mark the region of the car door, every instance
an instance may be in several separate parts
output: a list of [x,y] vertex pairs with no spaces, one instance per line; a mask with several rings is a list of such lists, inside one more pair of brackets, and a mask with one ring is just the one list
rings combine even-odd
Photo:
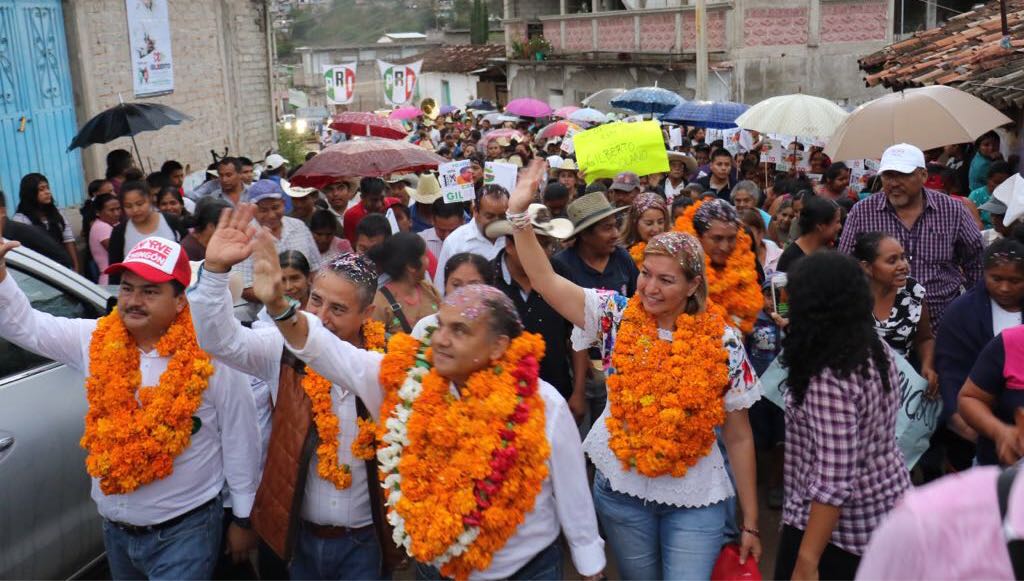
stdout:
[[[103,556],[101,520],[90,497],[90,481],[84,466],[85,452],[79,445],[87,407],[81,374],[0,339],[0,578],[68,578]],[[34,308],[54,315],[75,318],[97,318],[105,308],[105,294],[97,287],[34,253],[20,250],[10,257],[8,271],[28,297]]]

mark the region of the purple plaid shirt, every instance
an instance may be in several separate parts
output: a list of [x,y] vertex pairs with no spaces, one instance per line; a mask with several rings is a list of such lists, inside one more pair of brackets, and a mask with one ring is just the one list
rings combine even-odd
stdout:
[[925,209],[912,228],[908,229],[900,220],[884,193],[877,193],[856,204],[847,217],[838,250],[850,254],[858,234],[875,231],[884,232],[900,241],[911,265],[911,275],[927,289],[925,299],[933,326],[937,326],[947,305],[966,289],[971,287],[981,278],[983,245],[978,226],[960,202],[940,192],[924,189]]
[[841,507],[839,520],[830,542],[843,550],[859,555],[863,553],[875,528],[911,485],[903,456],[897,445],[895,427],[900,394],[898,372],[891,354],[886,347],[889,359],[889,381],[892,389],[885,391],[879,374],[873,363],[866,374],[855,373],[847,378],[839,378],[828,368],[810,381],[802,406],[794,406],[791,390],[786,390],[784,488],[783,523],[806,530],[812,501]]

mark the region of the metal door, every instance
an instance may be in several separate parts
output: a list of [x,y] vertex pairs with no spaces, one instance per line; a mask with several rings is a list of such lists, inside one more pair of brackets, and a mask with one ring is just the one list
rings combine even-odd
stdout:
[[32,172],[39,172],[47,176],[57,204],[62,207],[80,203],[84,197],[85,187],[79,150],[67,152],[67,147],[77,130],[65,34],[60,0],[0,0],[0,188],[5,192],[11,215],[18,202],[18,186],[23,175]]

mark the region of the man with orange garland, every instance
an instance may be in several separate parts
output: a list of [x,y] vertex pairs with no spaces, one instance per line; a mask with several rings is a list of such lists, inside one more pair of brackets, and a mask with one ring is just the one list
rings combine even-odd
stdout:
[[209,579],[219,554],[223,523],[221,493],[226,481],[234,518],[227,532],[228,551],[239,563],[257,543],[248,521],[259,477],[260,439],[255,403],[246,377],[203,352],[197,343],[184,293],[192,275],[186,254],[178,244],[155,236],[138,242],[121,263],[109,266],[105,273],[123,273],[116,311],[98,320],[59,318],[33,309],[2,258],[19,243],[4,240],[0,246],[0,334],[4,339],[83,373],[89,406],[81,445],[87,450],[86,469],[92,477],[92,496],[102,517],[107,558],[113,578]]
[[[288,562],[292,579],[377,579],[385,576],[368,486],[378,486],[368,479],[367,464],[352,451],[358,430],[356,397],[339,385],[328,382],[315,373],[297,374],[292,366],[283,364],[284,340],[273,324],[258,323],[248,330],[233,316],[228,284],[230,269],[251,256],[254,242],[253,206],[245,203],[236,210],[225,211],[212,238],[196,283],[187,293],[196,317],[196,332],[201,347],[240,371],[268,382],[275,407],[268,457],[253,513],[254,528],[280,557]],[[304,311],[318,318],[337,338],[354,346],[380,352],[384,349],[384,325],[371,319],[378,278],[372,262],[354,254],[343,254],[317,271]],[[334,445],[313,445],[317,439]]]
[[500,290],[484,285],[464,286],[446,298],[438,314],[439,325],[425,345],[403,333],[391,339],[387,355],[360,349],[335,337],[315,316],[300,312],[284,298],[279,262],[271,252],[257,244],[254,291],[274,317],[289,349],[325,378],[347,388],[365,402],[379,423],[377,453],[394,541],[418,562],[418,578],[493,579],[521,578],[562,579],[559,533],[565,533],[576,569],[589,580],[598,577],[605,566],[604,541],[599,537],[578,431],[563,397],[551,386],[538,378],[538,361],[543,355],[543,340],[525,332],[513,303]]

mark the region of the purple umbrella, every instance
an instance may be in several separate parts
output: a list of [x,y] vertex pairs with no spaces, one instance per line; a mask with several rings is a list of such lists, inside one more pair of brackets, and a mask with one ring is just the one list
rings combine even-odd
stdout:
[[440,108],[439,114],[443,116],[455,112],[459,110],[459,108],[452,105],[445,105]]
[[529,98],[519,98],[509,102],[505,109],[505,112],[524,117],[538,118],[552,115],[552,108],[547,104],[540,100]]

